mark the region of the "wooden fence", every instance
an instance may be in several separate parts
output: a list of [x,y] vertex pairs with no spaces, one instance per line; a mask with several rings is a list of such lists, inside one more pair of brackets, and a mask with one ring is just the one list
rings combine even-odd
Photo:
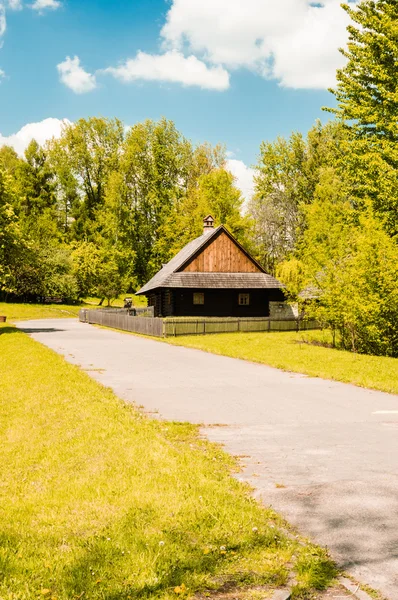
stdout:
[[99,310],[107,313],[108,314],[123,314],[133,316],[154,317],[154,309],[153,305],[148,307],[133,307],[129,309],[125,308],[117,307],[103,307],[95,309],[85,309],[88,310]]
[[163,325],[164,336],[196,335],[216,333],[243,332],[295,331],[318,329],[319,325],[317,322],[300,319],[281,319],[259,318],[166,318]]
[[131,316],[124,309],[93,309],[82,309],[79,314],[80,321],[157,337],[163,337],[187,335],[199,335],[215,333],[241,332],[302,331],[314,329],[319,329],[319,325],[316,321],[301,319],[242,318],[163,318]]
[[137,333],[159,337],[163,337],[163,319],[159,318],[140,316],[130,316],[126,310],[121,310],[117,311],[102,309],[83,309],[79,311],[79,320],[83,322],[91,323],[122,330]]

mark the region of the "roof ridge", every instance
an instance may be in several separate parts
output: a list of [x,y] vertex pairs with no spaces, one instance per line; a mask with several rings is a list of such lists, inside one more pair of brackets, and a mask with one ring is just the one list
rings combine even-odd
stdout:
[[206,242],[214,237],[214,236],[221,228],[225,229],[223,225],[221,225],[211,231],[201,235],[189,242],[165,265],[136,293],[143,293],[146,291],[155,287],[161,287],[162,283],[166,277],[175,272],[196,252],[201,249]]
[[[259,267],[261,272],[250,275],[256,275],[265,276],[272,285],[271,287],[283,287],[279,281],[264,271],[260,264],[251,256],[228,230],[223,224],[199,236],[187,244],[140,289],[136,294],[142,294],[154,289],[167,286],[168,281],[172,275],[180,276],[184,273],[180,270],[193,258],[195,254],[199,253],[205,245],[209,243],[220,231],[224,231],[240,250],[246,254],[253,263]],[[230,275],[247,277],[250,273],[235,273],[216,272],[212,273],[198,273],[195,275],[208,275],[212,276],[221,275]]]

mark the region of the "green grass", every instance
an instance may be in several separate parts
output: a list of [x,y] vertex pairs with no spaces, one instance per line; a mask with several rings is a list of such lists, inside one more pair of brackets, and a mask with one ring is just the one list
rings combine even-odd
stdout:
[[202,589],[215,589],[227,581],[243,586],[258,585],[283,586],[292,572],[297,579],[297,597],[310,597],[310,588],[327,586],[336,573],[325,551],[300,541],[290,534],[286,525],[272,510],[261,507],[251,496],[250,489],[230,476],[236,465],[219,447],[200,439],[196,426],[150,420],[53,352],[12,327],[2,326],[0,330],[0,598],[9,600],[58,599],[127,600],[131,598],[185,598]]
[[398,360],[393,358],[372,356],[355,354],[350,352],[316,345],[331,342],[327,332],[315,331],[299,333],[285,332],[261,333],[242,333],[216,334],[204,336],[185,336],[165,339],[168,343],[185,346],[227,356],[265,364],[281,369],[305,374],[316,377],[335,380],[377,390],[398,394]]
[[8,303],[0,302],[0,315],[6,316],[8,321],[27,320],[32,319],[55,318],[67,318],[76,317],[82,305],[38,304],[12,303]]
[[[80,309],[85,307],[90,308],[98,307],[99,303],[99,298],[90,297],[85,299],[83,303],[76,305],[50,304],[11,303],[0,302],[0,315],[7,317],[7,320],[12,322],[20,320],[40,319],[49,318],[66,318],[77,317]],[[134,306],[146,306],[146,298],[133,296],[133,300]],[[129,295],[124,295],[112,301],[112,306],[119,307],[123,307],[123,299]]]
[[[133,301],[133,306],[140,307],[147,307],[147,300],[145,296],[137,296],[133,294],[126,293],[121,295],[116,299],[112,300],[111,306],[116,307],[124,307],[124,299],[127,297],[131,297]],[[101,298],[95,297],[89,297],[85,299],[85,303],[90,306],[94,305],[94,306],[98,307]],[[103,306],[107,306],[107,301],[103,301]]]

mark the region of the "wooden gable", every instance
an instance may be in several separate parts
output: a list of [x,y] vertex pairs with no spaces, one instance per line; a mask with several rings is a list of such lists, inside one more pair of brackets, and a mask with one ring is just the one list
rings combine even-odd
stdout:
[[187,262],[180,270],[183,272],[200,272],[237,273],[262,273],[262,270],[256,263],[240,246],[234,239],[227,234],[225,230],[221,230],[220,234],[210,240],[209,244],[202,249]]

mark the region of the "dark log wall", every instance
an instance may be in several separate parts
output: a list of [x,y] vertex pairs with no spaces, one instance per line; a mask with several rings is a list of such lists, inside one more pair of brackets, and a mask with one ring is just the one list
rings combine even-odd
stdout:
[[[205,290],[201,289],[196,290],[192,289],[172,289],[173,297],[173,313],[164,314],[163,316],[198,316],[202,317],[206,316],[223,317],[264,317],[269,316],[269,301],[284,301],[284,296],[282,291],[277,289],[255,290],[236,290],[214,289]],[[238,300],[239,293],[250,293],[250,304],[246,306],[239,305]],[[195,292],[204,293],[204,305],[193,305],[193,295]]]
[[174,296],[175,290],[164,289],[160,289],[152,293],[147,296],[148,300],[148,306],[154,306],[154,317],[165,317],[174,315]]
[[162,315],[162,296],[161,291],[157,291],[147,295],[148,302],[148,306],[153,306],[154,308],[154,316],[157,317]]
[[231,273],[261,273],[261,271],[257,266],[230,238],[226,233],[222,232],[197,256],[182,270],[186,272],[208,272]]

